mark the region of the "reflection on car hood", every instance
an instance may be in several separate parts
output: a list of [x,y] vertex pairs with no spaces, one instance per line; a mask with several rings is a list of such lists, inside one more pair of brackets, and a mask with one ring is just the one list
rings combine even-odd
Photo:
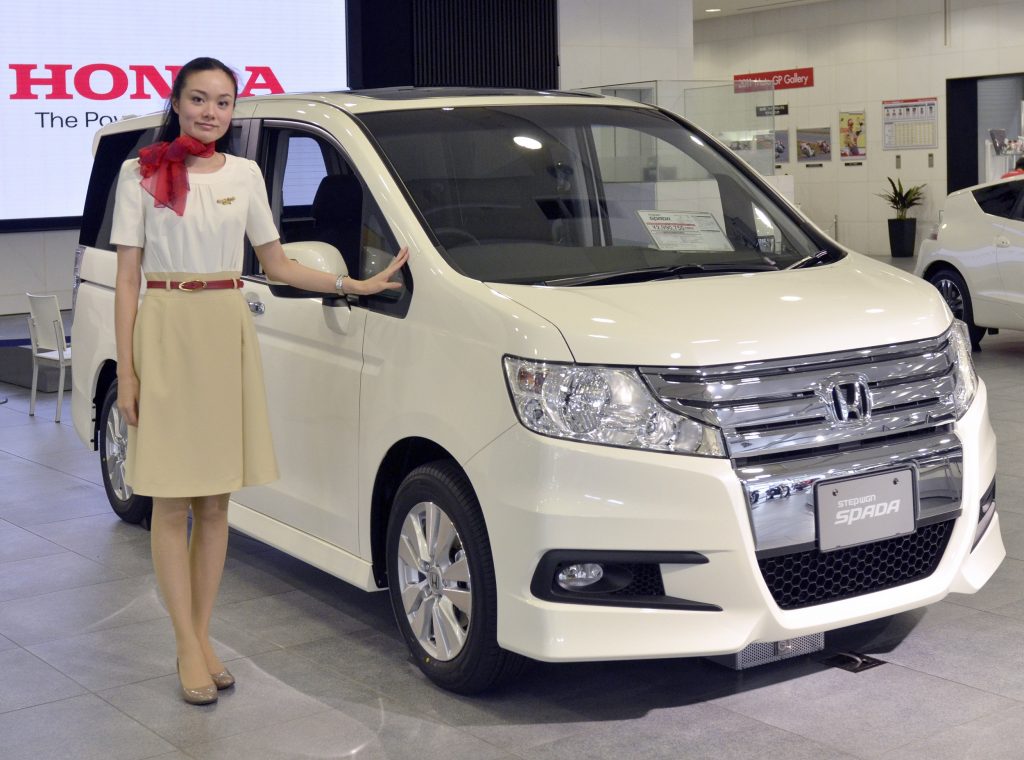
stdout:
[[950,325],[950,314],[936,291],[929,284],[902,271],[854,253],[832,265],[797,270],[590,287],[545,287],[496,283],[489,286],[550,321],[561,331],[577,362],[665,366],[699,366],[799,356],[915,340],[938,335]]

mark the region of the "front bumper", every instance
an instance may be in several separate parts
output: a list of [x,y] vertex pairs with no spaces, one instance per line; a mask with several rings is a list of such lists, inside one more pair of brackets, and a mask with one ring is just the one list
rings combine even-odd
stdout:
[[[745,493],[729,460],[679,456],[572,443],[538,436],[516,425],[466,464],[482,506],[491,539],[498,593],[498,641],[504,648],[539,660],[568,661],[727,654],[737,652],[753,642],[788,639],[867,621],[933,603],[952,591],[970,594],[983,586],[1005,556],[996,515],[975,547],[980,499],[995,476],[995,437],[988,420],[986,391],[982,383],[970,412],[955,426],[963,448],[963,502],[941,561],[929,577],[900,586],[794,610],[780,610],[769,592],[758,566]],[[660,565],[666,595],[715,607],[721,611],[568,604],[540,599],[530,591],[533,574],[545,552],[564,549],[646,552],[699,552],[708,562]]]

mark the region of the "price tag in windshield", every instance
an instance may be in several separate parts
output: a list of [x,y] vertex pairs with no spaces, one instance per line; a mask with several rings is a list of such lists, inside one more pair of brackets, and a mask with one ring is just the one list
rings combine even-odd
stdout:
[[637,213],[658,249],[663,250],[688,251],[732,251],[735,249],[723,232],[714,215],[708,212],[656,211],[638,209]]

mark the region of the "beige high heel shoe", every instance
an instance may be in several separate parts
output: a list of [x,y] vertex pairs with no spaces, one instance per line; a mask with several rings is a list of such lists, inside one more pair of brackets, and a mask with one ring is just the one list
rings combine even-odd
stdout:
[[215,683],[198,688],[187,688],[181,683],[180,662],[176,660],[176,665],[182,696],[185,702],[192,705],[206,705],[215,703],[218,699],[217,687]]
[[218,690],[224,690],[234,686],[236,681],[232,674],[225,668],[225,669],[215,674],[210,674],[214,684]]

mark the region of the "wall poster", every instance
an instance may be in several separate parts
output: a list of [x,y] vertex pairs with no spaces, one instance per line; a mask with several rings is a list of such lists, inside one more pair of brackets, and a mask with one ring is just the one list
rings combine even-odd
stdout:
[[839,117],[840,157],[844,160],[860,160],[866,157],[866,145],[865,112],[861,111],[851,112],[841,111]]
[[937,128],[938,118],[937,97],[925,98],[882,101],[883,125],[883,149],[888,150],[919,148],[937,148]]
[[789,144],[789,130],[777,130],[773,133],[775,138],[774,146],[775,163],[786,163],[790,161]]
[[802,163],[830,161],[832,157],[831,136],[831,130],[829,126],[813,128],[797,128],[796,135],[798,161]]

